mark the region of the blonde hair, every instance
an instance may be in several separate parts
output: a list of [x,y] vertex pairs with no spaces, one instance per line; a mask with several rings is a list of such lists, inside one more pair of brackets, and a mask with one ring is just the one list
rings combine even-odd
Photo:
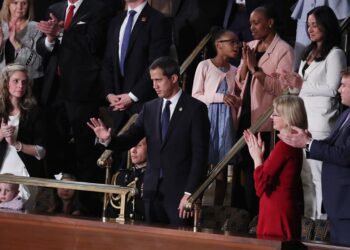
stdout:
[[10,99],[9,86],[10,77],[16,72],[24,72],[26,75],[28,80],[25,93],[21,99],[19,104],[21,112],[25,115],[30,110],[36,105],[36,101],[32,95],[31,85],[31,81],[29,79],[28,72],[24,65],[16,64],[10,64],[4,67],[1,72],[0,77],[0,115],[7,121],[8,117],[10,113],[14,108],[12,104]]
[[[0,20],[2,21],[9,22],[11,18],[10,9],[9,7],[12,2],[16,0],[4,0],[0,12]],[[27,0],[28,6],[28,10],[25,16],[25,19],[28,21],[32,21],[34,16],[33,1],[34,0]]]
[[291,95],[283,95],[274,99],[273,104],[274,109],[285,121],[289,126],[295,126],[303,129],[307,129],[308,127],[307,116],[303,100],[299,97]]

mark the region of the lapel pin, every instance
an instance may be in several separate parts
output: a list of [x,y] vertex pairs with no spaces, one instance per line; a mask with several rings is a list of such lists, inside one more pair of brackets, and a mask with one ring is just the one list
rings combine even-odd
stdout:
[[147,21],[147,17],[142,17],[141,20],[141,22],[146,22]]
[[181,106],[179,109],[180,113],[183,109]]

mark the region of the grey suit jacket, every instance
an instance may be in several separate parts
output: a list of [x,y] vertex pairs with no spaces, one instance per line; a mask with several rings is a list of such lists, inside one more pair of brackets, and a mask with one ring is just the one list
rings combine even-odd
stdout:
[[[22,44],[22,48],[16,52],[15,58],[15,62],[23,65],[27,67],[29,75],[32,79],[41,77],[43,74],[42,57],[37,53],[36,48],[36,44],[38,40],[42,35],[42,33],[36,29],[36,22],[30,21],[27,26],[20,32],[16,34],[16,37],[21,44]],[[9,30],[8,23],[2,21],[1,25],[4,37],[4,44],[9,38]],[[5,59],[4,48],[0,48],[0,69],[6,65]]]

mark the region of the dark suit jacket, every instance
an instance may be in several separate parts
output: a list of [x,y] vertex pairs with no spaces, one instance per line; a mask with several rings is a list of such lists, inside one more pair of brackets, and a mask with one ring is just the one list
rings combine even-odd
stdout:
[[350,112],[350,110],[346,110],[339,118],[330,136],[324,140],[320,141],[313,140],[308,158],[310,158],[323,161],[322,176],[322,184],[323,200],[325,209],[331,220],[332,219],[350,219],[350,120],[348,120],[344,127],[340,129],[342,124]]
[[[209,33],[212,26],[220,26],[222,25],[225,8],[225,1],[201,0],[172,0],[172,11],[174,34],[174,41],[177,51],[179,62],[183,63],[205,35]],[[187,84],[191,86],[192,82],[187,77]],[[199,63],[197,61],[193,64]],[[195,72],[195,66],[193,70]]]
[[144,102],[157,97],[153,89],[148,67],[156,59],[162,56],[168,55],[171,43],[171,28],[169,20],[159,12],[146,4],[133,27],[125,60],[124,71],[124,77],[121,76],[119,61],[119,34],[122,23],[126,16],[126,12],[121,13],[111,20],[109,28],[107,45],[103,67],[103,79],[106,90],[105,95],[112,93],[117,94],[132,92],[140,101],[133,104],[130,108],[132,113],[139,112]]
[[[33,108],[33,109],[24,115],[21,115],[19,125],[18,131],[17,140],[25,144],[36,145],[41,146],[45,148],[46,144],[46,131],[45,120],[41,111],[37,108]],[[45,172],[43,162],[43,160],[38,160],[34,157],[29,155],[22,152],[18,152],[19,157],[20,157],[27,169],[30,176],[33,177],[45,177]],[[6,141],[2,140],[0,143],[0,167],[2,165],[8,145]]]
[[47,17],[46,14],[48,7],[53,4],[59,2],[63,0],[35,0],[35,4],[33,4],[34,12],[34,21],[40,22],[40,21],[45,19]]
[[143,108],[135,124],[125,134],[113,138],[109,146],[115,149],[124,150],[136,145],[145,135],[147,139],[148,157],[147,155],[148,162],[144,178],[144,199],[151,199],[156,192],[160,174],[160,170],[162,167],[163,179],[162,184],[167,195],[164,198],[164,204],[171,206],[178,206],[183,195],[184,191],[192,193],[196,190],[205,178],[207,171],[207,159],[208,155],[210,127],[206,105],[183,92],[179,100],[172,116],[167,134],[163,143],[161,140],[161,128],[160,124],[162,104],[162,98],[158,98],[144,104]]
[[[48,102],[52,97],[56,95],[57,89],[60,89],[61,97],[66,100],[82,102],[89,101],[96,101],[102,97],[102,87],[100,81],[100,71],[104,52],[108,17],[104,3],[98,0],[84,0],[80,7],[74,15],[70,27],[64,32],[61,45],[57,39],[53,52],[49,52],[45,46],[45,35],[37,42],[37,49],[47,62],[42,96],[44,104]],[[48,8],[48,13],[52,13],[60,20],[65,20],[65,14],[67,6],[67,1],[63,1],[52,5]],[[59,66],[60,72],[60,86],[54,86],[54,80]]]

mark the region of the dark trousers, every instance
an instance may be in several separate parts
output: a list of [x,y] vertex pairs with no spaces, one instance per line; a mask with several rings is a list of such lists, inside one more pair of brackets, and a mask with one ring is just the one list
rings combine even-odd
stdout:
[[348,219],[335,219],[329,218],[330,220],[330,239],[332,244],[337,244],[346,246],[350,246],[350,239],[349,235],[350,229],[350,220]]
[[161,179],[158,184],[158,188],[155,195],[151,198],[144,198],[145,214],[145,218],[147,223],[156,224],[169,224],[173,226],[193,226],[193,218],[183,219],[179,218],[179,212],[178,208],[180,201],[182,197],[178,198],[170,197],[171,195],[165,191],[162,181]]

